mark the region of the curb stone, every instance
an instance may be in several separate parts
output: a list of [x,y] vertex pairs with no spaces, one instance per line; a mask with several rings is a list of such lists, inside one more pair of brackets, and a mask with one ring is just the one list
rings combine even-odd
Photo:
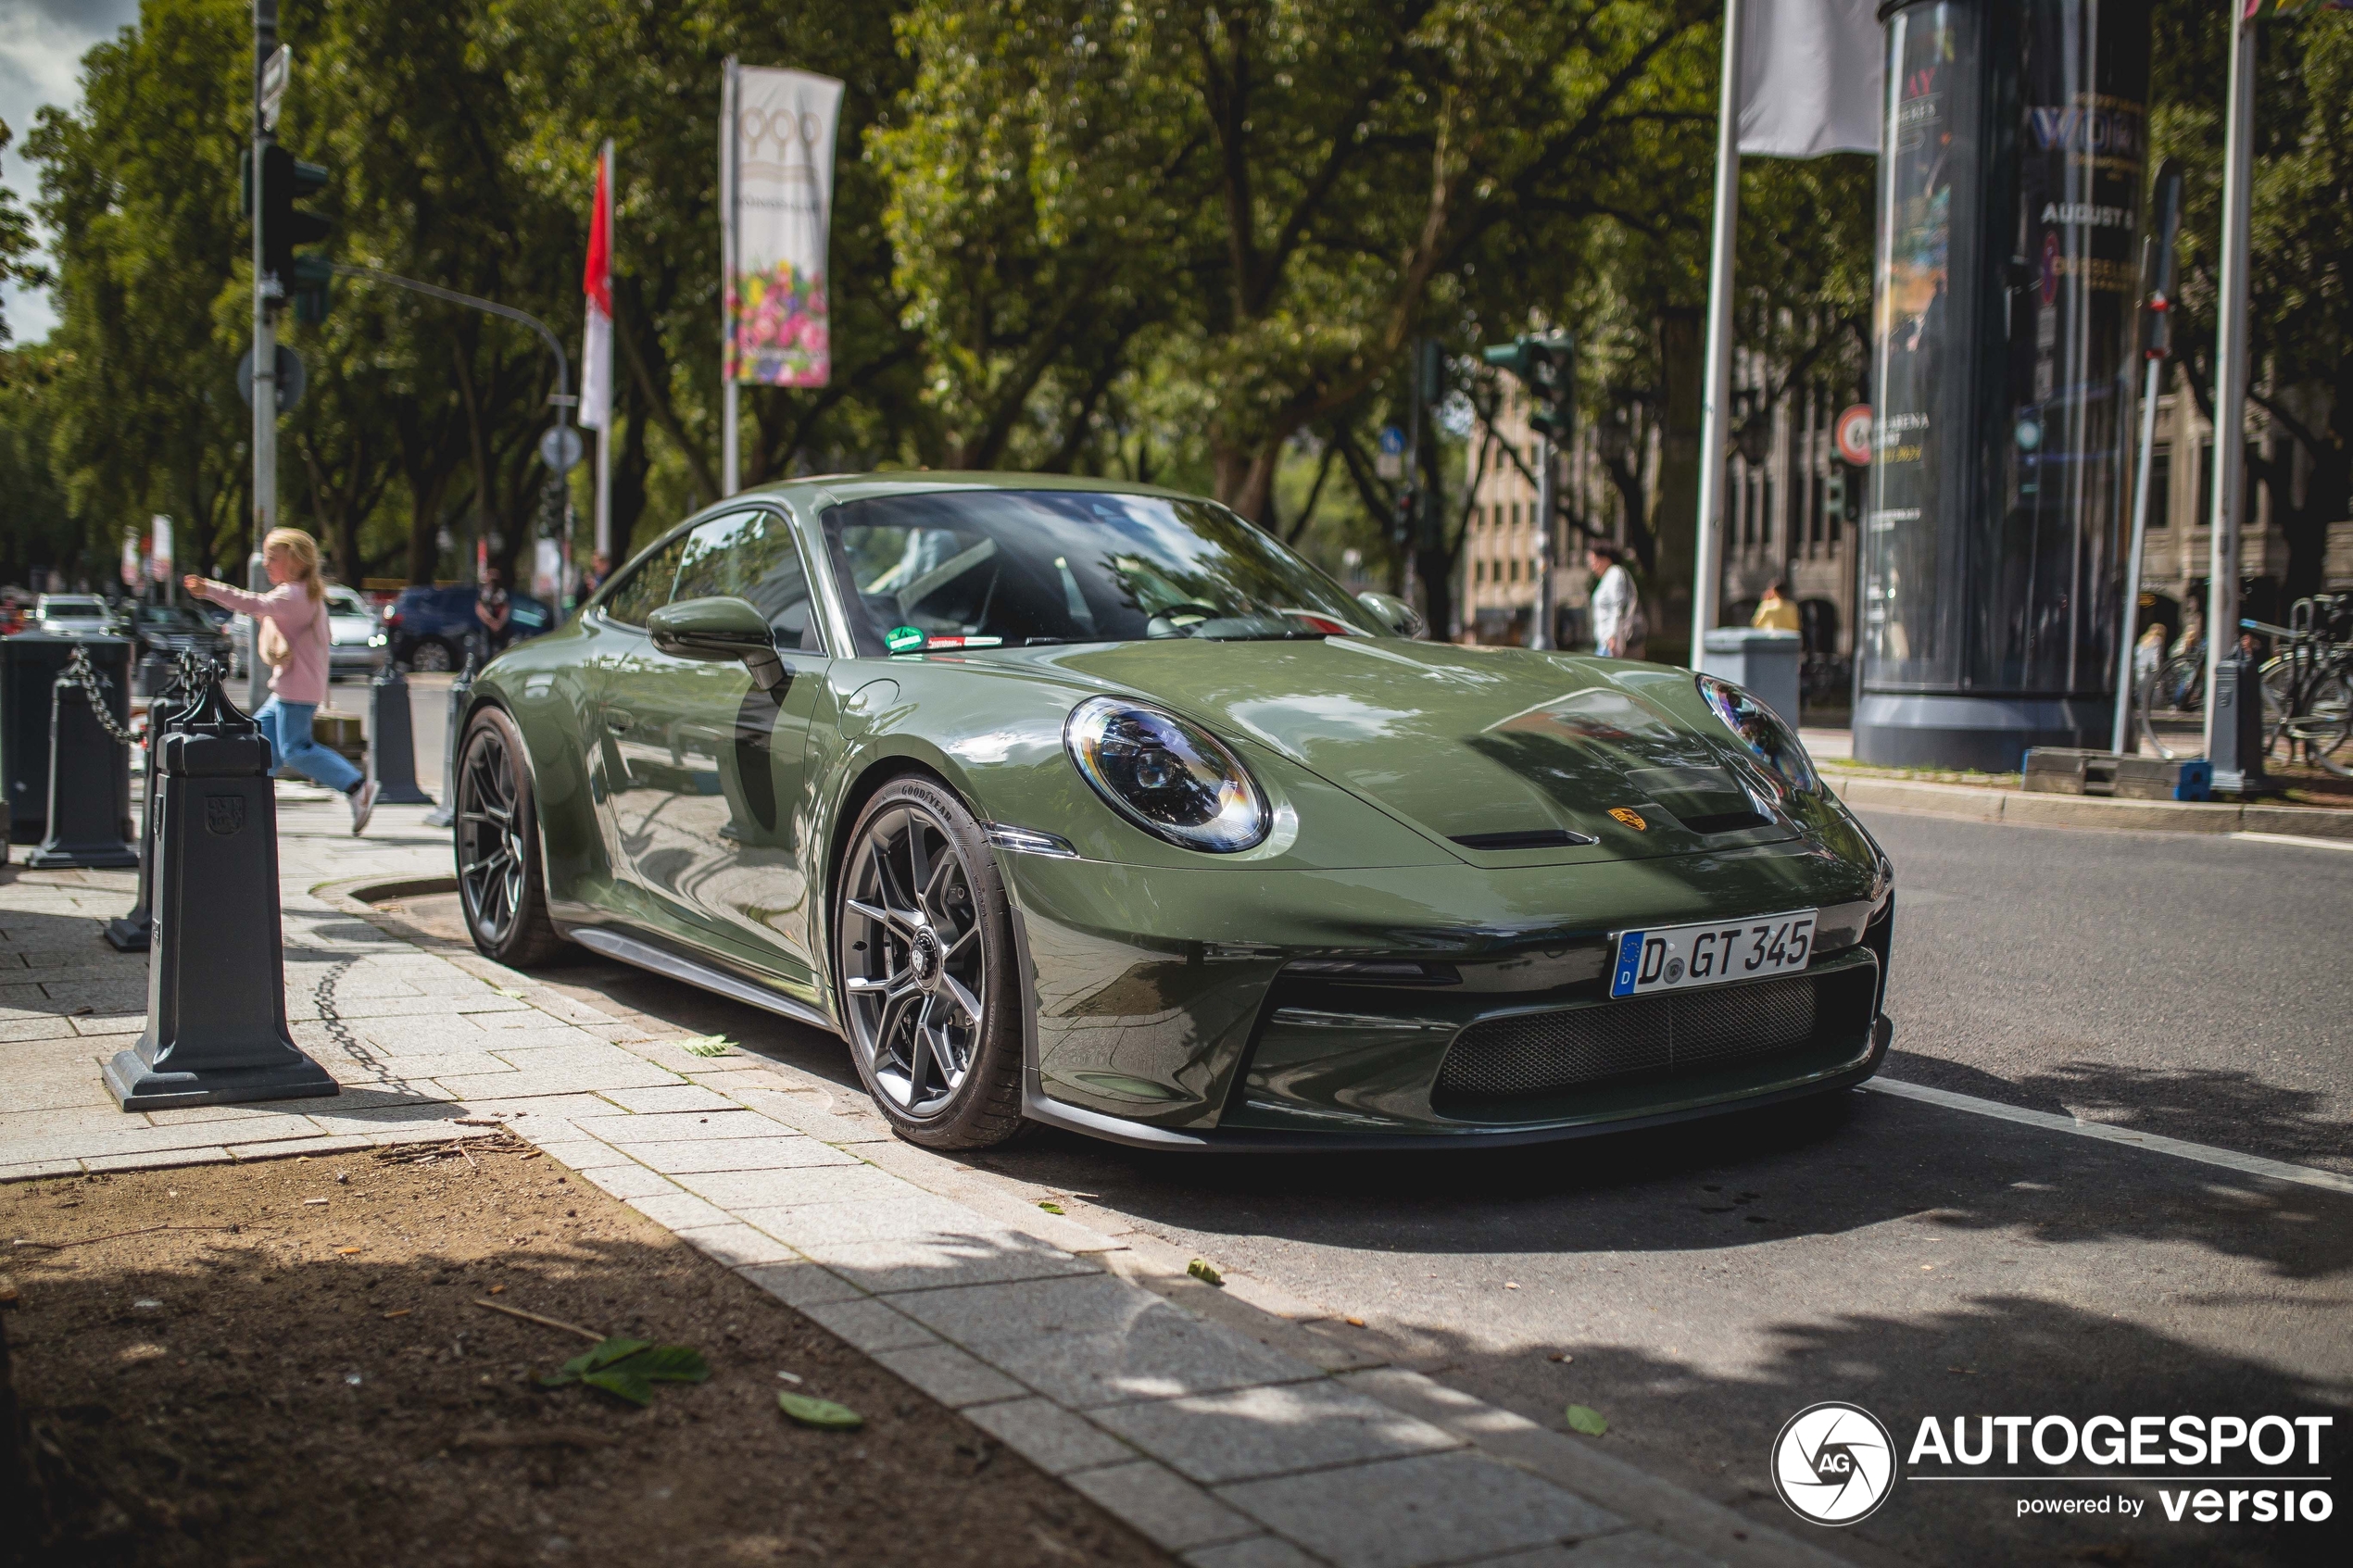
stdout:
[[2021,825],[2218,834],[2249,832],[2353,842],[2353,810],[2252,803],[2155,801],[2058,795],[1844,773],[1825,767],[1822,774],[1849,807]]

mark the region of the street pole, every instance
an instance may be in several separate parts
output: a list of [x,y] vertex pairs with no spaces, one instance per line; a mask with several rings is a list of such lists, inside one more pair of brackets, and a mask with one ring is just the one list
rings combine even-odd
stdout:
[[2154,185],[2146,268],[2145,387],[2142,402],[2133,508],[2126,561],[2125,591],[2120,622],[2117,688],[2111,749],[2120,755],[2137,750],[2131,731],[2140,585],[2148,520],[2157,411],[2170,349],[2171,297],[2174,292],[2174,266],[2181,207],[2182,177],[2177,166],[2169,159],[2159,167]]
[[1546,651],[1555,646],[1553,634],[1556,613],[1556,593],[1554,544],[1557,508],[1556,498],[1557,467],[1555,445],[1550,434],[1543,434],[1538,443],[1539,496],[1537,508],[1541,521],[1537,535],[1538,597],[1535,621],[1529,647]]
[[2249,253],[2257,31],[2251,16],[2234,16],[2230,69],[2217,339],[2208,604],[2207,621],[2207,700],[2204,707],[2206,756],[2213,768],[2213,788],[2233,794],[2244,787],[2249,759],[2239,755],[2236,704],[2260,700],[2257,692],[2233,690],[2233,702],[2226,705],[2222,689],[2224,659],[2236,658],[2238,641],[2240,537],[2245,511],[2245,403],[2248,376]]
[[735,202],[737,85],[738,61],[730,56],[724,66],[721,119],[719,186],[722,248],[722,341],[721,498],[732,496],[739,488],[738,393],[734,349],[735,322],[730,295],[735,285],[736,253]]
[[[246,585],[251,592],[266,592],[269,587],[261,542],[278,523],[276,430],[278,414],[273,307],[283,294],[282,282],[266,272],[261,196],[265,153],[273,141],[263,108],[263,67],[277,48],[278,0],[253,0],[254,52],[249,196],[253,280],[252,470],[252,526]],[[257,711],[267,699],[268,669],[260,656],[260,617],[247,617],[251,627],[247,658],[246,711]]]
[[1700,666],[1705,636],[1717,621],[1719,592],[1718,550],[1727,470],[1733,338],[1732,286],[1739,198],[1739,48],[1742,0],[1726,0],[1710,270],[1709,317],[1705,353],[1698,500],[1695,532],[1690,666]]

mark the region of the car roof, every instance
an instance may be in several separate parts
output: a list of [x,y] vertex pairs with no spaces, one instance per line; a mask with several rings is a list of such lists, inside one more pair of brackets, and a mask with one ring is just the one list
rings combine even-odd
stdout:
[[891,495],[944,494],[963,491],[1064,491],[1081,493],[1114,493],[1189,500],[1202,499],[1195,493],[1116,479],[1019,472],[918,470],[855,474],[827,474],[772,483],[739,493],[738,499],[745,495],[775,495],[819,505],[833,502],[844,503]]

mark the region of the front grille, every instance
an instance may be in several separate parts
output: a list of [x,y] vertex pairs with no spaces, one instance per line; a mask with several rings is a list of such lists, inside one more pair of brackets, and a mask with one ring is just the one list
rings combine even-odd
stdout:
[[1868,1039],[1875,997],[1876,966],[1858,964],[1755,984],[1716,987],[1527,1014],[1474,1023],[1458,1034],[1441,1066],[1433,1102],[1491,1102],[1713,1072],[1838,1044],[1859,1050]]

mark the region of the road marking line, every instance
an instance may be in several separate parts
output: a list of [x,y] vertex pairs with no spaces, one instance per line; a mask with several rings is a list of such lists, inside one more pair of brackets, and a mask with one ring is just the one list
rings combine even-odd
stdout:
[[2300,835],[2247,831],[2237,831],[2229,835],[2235,839],[2302,847],[2353,851],[2353,840],[2340,840]]
[[2130,1129],[2001,1104],[1994,1101],[1878,1076],[1859,1085],[1864,1089],[2035,1127],[2140,1148],[2247,1173],[2353,1196],[2353,1177]]

